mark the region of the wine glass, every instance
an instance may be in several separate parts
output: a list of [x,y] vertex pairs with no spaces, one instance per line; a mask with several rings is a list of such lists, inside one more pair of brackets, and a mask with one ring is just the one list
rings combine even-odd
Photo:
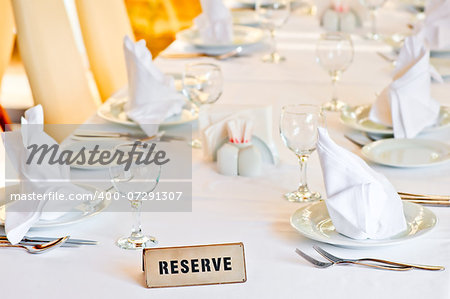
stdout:
[[300,166],[301,178],[299,186],[297,190],[285,194],[286,199],[293,202],[307,202],[321,199],[321,195],[317,192],[311,192],[307,184],[307,161],[311,153],[315,150],[318,136],[318,129],[319,125],[323,125],[324,120],[320,106],[303,104],[283,106],[280,119],[280,134],[284,143],[290,150],[294,152],[298,159]]
[[[223,88],[223,78],[221,70],[219,66],[211,63],[193,63],[191,64],[187,64],[183,76],[183,92],[193,105],[194,112],[198,114],[199,112],[199,107],[206,104],[213,104],[220,98]],[[201,148],[201,142],[198,138],[194,138],[190,145],[194,148]]]
[[371,23],[371,30],[367,35],[368,38],[374,40],[379,40],[380,36],[377,32],[377,23],[376,21],[378,9],[382,7],[387,0],[360,0],[360,3],[364,6],[370,11]]
[[333,88],[331,101],[326,103],[321,107],[325,110],[332,111],[339,111],[347,105],[343,102],[338,100],[337,89],[337,84],[340,79],[342,74],[350,65],[353,60],[354,54],[353,44],[350,38],[347,34],[336,32],[322,33],[316,47],[316,59],[319,65],[328,72],[331,78]]
[[130,236],[119,238],[116,244],[121,248],[126,249],[139,249],[157,246],[157,241],[155,237],[144,235],[141,228],[141,213],[142,201],[145,195],[153,191],[156,187],[159,181],[161,170],[161,166],[153,163],[149,164],[141,163],[139,156],[144,157],[150,152],[151,144],[136,142],[132,143],[122,144],[115,147],[114,153],[121,152],[123,153],[122,161],[131,161],[127,168],[127,164],[111,163],[109,169],[110,177],[114,187],[121,196],[129,200],[131,205],[134,221]]
[[290,0],[256,0],[256,10],[260,24],[260,26],[268,30],[270,33],[272,45],[272,52],[262,57],[263,62],[278,63],[286,59],[277,52],[277,48],[275,36],[275,30],[283,25],[287,20],[289,16],[290,12]]

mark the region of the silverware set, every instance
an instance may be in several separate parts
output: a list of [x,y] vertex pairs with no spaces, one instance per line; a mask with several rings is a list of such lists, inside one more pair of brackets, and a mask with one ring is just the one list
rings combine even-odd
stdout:
[[25,236],[19,243],[14,245],[10,243],[5,235],[0,235],[0,248],[20,248],[24,249],[29,253],[34,254],[43,253],[56,248],[61,247],[78,247],[81,245],[97,245],[98,241],[79,239],[73,239],[68,236],[63,237],[59,238],[39,237],[29,237]]
[[161,131],[157,134],[152,136],[148,136],[141,134],[136,134],[113,132],[87,131],[83,131],[81,132],[76,132],[72,135],[72,139],[84,139],[82,140],[90,139],[94,140],[95,139],[123,139],[141,141],[141,142],[148,141],[160,142],[181,141],[185,141],[185,138],[181,136],[171,136],[165,134],[165,131]]
[[397,262],[374,258],[346,259],[335,256],[328,252],[318,246],[313,246],[314,249],[323,257],[327,260],[326,262],[318,260],[308,255],[299,249],[297,248],[295,252],[316,267],[321,268],[327,268],[334,265],[357,265],[380,269],[386,270],[399,271],[408,271],[414,269],[434,271],[438,271],[445,270],[445,268],[441,266],[420,265],[416,264],[405,263]]

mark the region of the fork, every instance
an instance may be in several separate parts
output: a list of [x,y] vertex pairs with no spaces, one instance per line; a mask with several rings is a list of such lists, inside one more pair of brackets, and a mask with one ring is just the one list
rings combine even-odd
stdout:
[[[325,262],[319,261],[308,255],[302,251],[297,248],[295,252],[301,256],[306,260],[311,263],[315,266],[319,268],[327,268],[331,266],[336,264],[338,265],[341,263],[336,263],[332,261],[328,262]],[[388,266],[376,265],[367,263],[359,262],[354,262],[351,264],[356,264],[358,265],[370,267],[387,270],[401,271],[405,271],[413,269],[412,267],[406,267],[402,266],[398,267],[392,266]]]
[[[410,269],[419,269],[423,270],[438,271],[446,269],[441,266],[418,265],[414,264],[403,263],[390,261],[374,258],[349,259],[345,259],[337,257],[331,254],[318,246],[314,245],[313,248],[320,254],[328,260],[333,263],[338,264],[362,264],[359,262],[374,262],[379,264],[369,264],[375,267],[388,267],[388,265],[396,266],[401,267],[406,267]],[[385,264],[387,266],[382,266],[381,264]],[[368,263],[364,265],[369,265]]]

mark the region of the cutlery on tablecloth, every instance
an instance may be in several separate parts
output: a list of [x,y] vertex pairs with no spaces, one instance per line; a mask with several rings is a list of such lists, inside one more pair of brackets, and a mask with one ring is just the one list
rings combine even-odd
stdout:
[[[60,238],[46,237],[31,237],[25,236],[20,242],[39,243],[51,242],[59,239]],[[68,237],[65,243],[69,244],[78,245],[97,245],[99,241],[80,239],[75,239]],[[4,235],[0,235],[0,241],[8,241],[7,237]]]
[[37,254],[47,252],[50,250],[57,248],[63,245],[70,237],[71,236],[64,236],[66,237],[59,238],[55,240],[44,243],[37,244],[32,246],[23,245],[17,244],[19,245],[5,244],[0,244],[0,248],[12,248],[10,247],[16,248],[20,248],[25,249],[28,253],[33,254]]
[[141,134],[132,134],[128,133],[110,132],[88,131],[82,131],[84,132],[79,132],[72,135],[72,139],[112,139],[119,138],[134,139],[138,141],[173,141],[171,140],[183,141],[186,139],[181,136],[171,136],[165,135],[165,131],[161,131],[157,134],[152,136],[148,136]]
[[[311,263],[315,266],[319,268],[327,268],[333,265],[338,265],[340,264],[332,261],[328,262],[322,262],[315,259],[305,253],[297,248],[295,252],[306,260]],[[352,264],[354,264],[364,266],[381,269],[387,270],[400,271],[407,271],[413,269],[412,267],[400,266],[389,266],[377,265],[368,263],[358,262],[352,262]]]
[[179,59],[185,59],[192,58],[207,57],[214,58],[218,60],[224,60],[238,55],[242,52],[243,48],[239,46],[231,51],[221,54],[216,55],[212,54],[202,53],[161,53],[158,57],[172,59],[170,58]]
[[414,264],[395,262],[381,259],[373,258],[348,259],[339,258],[331,254],[318,246],[312,246],[318,253],[331,262],[335,264],[358,264],[361,262],[373,262],[377,265],[406,267],[423,270],[438,271],[444,270],[445,268],[441,266],[420,265]]

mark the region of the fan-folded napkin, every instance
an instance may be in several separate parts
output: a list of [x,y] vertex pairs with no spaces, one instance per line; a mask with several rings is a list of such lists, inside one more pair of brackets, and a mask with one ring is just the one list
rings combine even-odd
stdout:
[[202,12],[194,21],[196,27],[199,32],[200,36],[204,42],[224,44],[230,44],[233,40],[233,36],[232,17],[230,11],[225,6],[221,0],[201,0]]
[[411,36],[406,39],[404,45],[399,54],[394,74],[393,82],[387,87],[382,92],[372,106],[369,117],[372,121],[393,127],[394,134],[395,138],[413,138],[425,128],[433,125],[437,122],[439,114],[440,106],[438,102],[431,98],[430,90],[431,86],[431,76],[440,82],[442,79],[429,62],[429,52],[425,47],[423,41],[423,36],[420,34],[415,36]]
[[180,113],[185,105],[185,101],[182,95],[176,91],[174,81],[172,77],[165,75],[156,67],[152,61],[152,55],[146,46],[145,39],[134,43],[127,35],[124,39],[124,48],[128,77],[128,84],[129,100],[126,105],[125,109],[129,118],[137,122],[148,136],[152,136],[157,133],[159,125],[167,118]]
[[[33,193],[43,195],[53,191],[64,195],[65,200],[69,198],[69,194],[74,194],[85,193],[87,191],[70,183],[70,166],[48,163],[52,155],[46,154],[40,164],[35,156],[31,162],[27,163],[32,149],[27,147],[31,145],[41,146],[46,145],[50,147],[57,144],[55,140],[44,132],[43,127],[43,108],[39,105],[29,109],[25,113],[25,118],[22,118],[22,126],[20,131],[7,132],[2,135],[5,145],[5,151],[10,162],[17,172],[20,182],[20,186],[19,190],[20,194],[28,194]],[[9,241],[13,244],[18,243],[32,226],[40,219],[47,220],[55,219],[63,215],[78,203],[68,200],[49,203],[47,199],[42,200],[26,200],[14,201],[11,205],[6,208],[5,230]]]
[[383,175],[374,171],[359,157],[334,143],[325,128],[319,128],[319,136],[317,147],[321,165],[327,194],[326,205],[333,224],[338,232],[353,239],[383,239],[391,237],[405,231],[407,227],[401,199],[392,185]]

